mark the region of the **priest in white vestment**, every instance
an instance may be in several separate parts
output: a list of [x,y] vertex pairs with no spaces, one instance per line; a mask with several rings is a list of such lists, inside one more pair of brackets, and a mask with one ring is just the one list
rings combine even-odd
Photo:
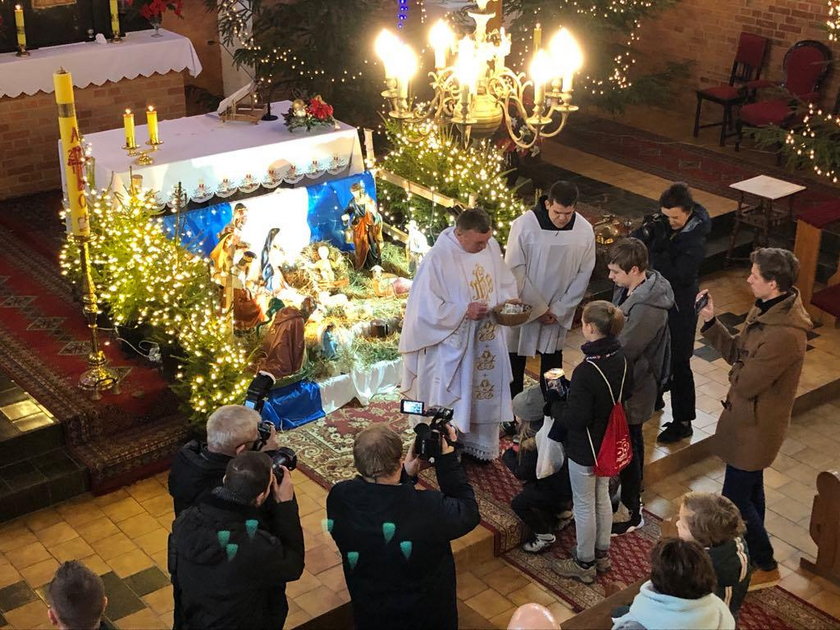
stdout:
[[522,391],[526,359],[540,354],[540,382],[545,392],[544,373],[550,369],[562,367],[562,350],[567,332],[572,327],[575,310],[583,298],[595,265],[596,255],[594,232],[590,223],[574,210],[579,195],[577,187],[571,183],[560,180],[552,186],[548,195],[541,197],[534,208],[518,217],[511,225],[504,259],[516,277],[522,301],[532,306],[532,317],[525,325],[511,329],[508,340],[513,377],[511,388],[511,397]]
[[[460,214],[454,228],[445,228],[420,264],[409,294],[399,348],[403,361],[401,392],[408,398],[423,401],[428,406],[442,406],[454,409],[453,424],[459,429],[466,453],[482,460],[492,460],[499,455],[499,425],[512,416],[510,389],[511,371],[507,351],[507,329],[495,323],[490,311],[494,306],[518,298],[516,279],[503,261],[499,244],[492,237],[490,218],[483,209],[468,209]],[[425,419],[412,415],[413,425]]]

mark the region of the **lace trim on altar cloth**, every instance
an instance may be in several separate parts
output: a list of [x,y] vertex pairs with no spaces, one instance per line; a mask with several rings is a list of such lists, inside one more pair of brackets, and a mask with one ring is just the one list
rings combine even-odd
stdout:
[[[182,206],[189,202],[204,203],[216,197],[224,199],[238,192],[251,193],[259,189],[272,190],[284,183],[295,184],[306,178],[314,180],[327,175],[337,175],[348,169],[351,161],[350,156],[335,155],[319,160],[314,160],[304,168],[294,165],[271,169],[261,180],[248,173],[240,180],[225,178],[217,184],[200,183],[197,187],[191,190],[183,189]],[[167,206],[172,207],[176,206],[177,190],[173,187],[166,196],[160,192],[155,195],[159,207]]]

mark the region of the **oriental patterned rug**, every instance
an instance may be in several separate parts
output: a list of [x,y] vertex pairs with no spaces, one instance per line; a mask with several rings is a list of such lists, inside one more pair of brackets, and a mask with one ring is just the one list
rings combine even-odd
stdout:
[[[590,585],[559,577],[549,568],[556,560],[568,556],[575,542],[574,525],[570,526],[558,535],[558,541],[548,552],[536,555],[523,552],[519,546],[525,533],[525,526],[510,509],[510,502],[522,485],[499,460],[487,464],[465,463],[465,470],[476,493],[483,525],[495,533],[495,553],[555,593],[578,612],[599,602],[605,597],[605,587],[612,583],[622,587],[648,575],[650,570],[649,553],[660,536],[660,519],[650,513],[645,513],[645,525],[631,534],[612,539],[613,570]],[[406,419],[399,411],[399,395],[393,394],[375,398],[368,407],[362,407],[356,403],[335,411],[323,419],[284,433],[283,443],[297,450],[300,470],[327,489],[338,481],[353,477],[352,447],[355,434],[373,422],[385,422],[401,434],[407,447],[413,436]],[[739,627],[748,630],[786,628],[798,630],[840,628],[840,622],[779,587],[749,594],[740,614]],[[423,486],[437,488],[433,470],[427,469],[421,475]],[[503,439],[502,448],[510,445]]]
[[0,369],[45,406],[62,424],[69,449],[75,458],[90,469],[92,489],[100,491],[131,481],[158,468],[187,436],[187,423],[177,412],[177,400],[158,371],[136,361],[123,359],[114,345],[103,349],[121,378],[120,394],[106,393],[101,401],[93,401],[75,385],[87,366],[86,357],[90,349],[88,329],[79,304],[59,270],[56,246],[61,243],[52,229],[18,229],[26,220],[45,220],[43,199],[36,197],[2,203],[0,223],[0,345]]
[[[399,394],[376,396],[366,408],[355,402],[331,413],[324,418],[284,433],[282,442],[295,450],[298,456],[298,467],[327,490],[336,482],[356,476],[352,458],[352,445],[357,433],[372,423],[387,423],[403,437],[406,449],[415,437],[405,416],[399,412]],[[475,491],[483,524],[494,532],[495,550],[497,555],[519,544],[524,532],[522,523],[510,508],[510,500],[521,488],[521,484],[500,460],[484,464],[465,460],[464,468]],[[428,488],[438,488],[433,468],[421,472],[421,483]],[[501,447],[505,448],[511,444],[503,440]]]
[[[631,534],[613,538],[611,545],[612,570],[598,577],[592,585],[586,585],[576,580],[559,577],[551,569],[551,565],[569,554],[575,543],[574,525],[560,532],[554,547],[541,554],[530,554],[517,547],[503,555],[504,559],[555,593],[578,612],[597,604],[605,597],[605,589],[609,584],[621,588],[650,575],[649,553],[659,538],[661,519],[645,511],[645,525]],[[739,613],[738,627],[743,630],[811,630],[840,628],[840,621],[780,587],[778,586],[748,594]]]

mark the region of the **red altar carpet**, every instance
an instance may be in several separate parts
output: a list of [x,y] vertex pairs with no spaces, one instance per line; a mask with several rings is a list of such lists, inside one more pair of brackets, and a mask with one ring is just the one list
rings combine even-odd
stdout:
[[[132,480],[165,464],[165,460],[186,437],[187,423],[177,413],[177,400],[157,370],[136,360],[126,360],[115,346],[103,346],[110,363],[122,377],[120,394],[106,393],[101,401],[94,402],[76,386],[80,375],[87,368],[86,357],[90,349],[89,334],[79,302],[75,300],[69,285],[59,272],[57,247],[61,244],[60,227],[52,209],[40,197],[4,202],[0,228],[0,341],[0,369],[43,404],[63,425],[69,451],[91,470],[92,489],[101,491]],[[109,335],[101,334],[100,339],[107,340]]]

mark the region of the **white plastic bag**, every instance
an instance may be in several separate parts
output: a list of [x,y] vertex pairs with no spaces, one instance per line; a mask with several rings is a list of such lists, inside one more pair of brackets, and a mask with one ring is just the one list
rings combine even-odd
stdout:
[[545,416],[542,426],[535,436],[537,450],[536,479],[543,479],[559,471],[562,467],[565,461],[565,453],[562,443],[549,438],[549,432],[551,431],[554,421],[553,417],[549,416]]

